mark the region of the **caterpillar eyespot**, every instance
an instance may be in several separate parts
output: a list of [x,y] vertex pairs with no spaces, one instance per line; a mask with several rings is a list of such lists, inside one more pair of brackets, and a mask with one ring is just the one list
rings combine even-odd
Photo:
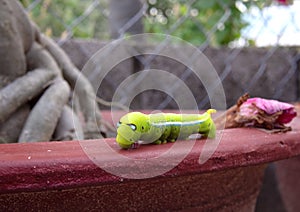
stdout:
[[135,124],[129,124],[127,125],[130,126],[130,127],[134,132],[137,128]]
[[157,143],[157,144],[169,142],[175,142],[178,138],[185,139],[192,134],[199,133],[206,137],[210,138],[214,138],[216,130],[215,125],[211,117],[211,114],[217,111],[213,109],[209,109],[203,114],[185,114],[163,113],[151,114],[149,115],[138,112],[132,112],[125,115],[121,118],[117,125],[117,134],[116,141],[121,148],[127,149],[132,147],[136,144],[138,140],[146,141],[148,143]]

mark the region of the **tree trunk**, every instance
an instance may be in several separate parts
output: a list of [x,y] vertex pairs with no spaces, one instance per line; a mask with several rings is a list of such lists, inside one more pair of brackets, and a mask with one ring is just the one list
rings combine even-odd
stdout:
[[110,13],[109,17],[111,33],[111,37],[115,39],[116,38],[118,38],[122,36],[126,33],[134,34],[138,34],[143,32],[143,25],[142,21],[144,9],[142,2],[139,0],[111,0],[110,3]]

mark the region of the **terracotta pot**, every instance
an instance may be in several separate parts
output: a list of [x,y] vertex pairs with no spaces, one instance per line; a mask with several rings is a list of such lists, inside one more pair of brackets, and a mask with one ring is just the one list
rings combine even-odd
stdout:
[[46,187],[38,191],[24,192],[17,192],[0,195],[1,201],[1,211],[21,209],[25,211],[30,210],[81,211],[89,211],[93,210],[100,211],[153,211],[176,210],[207,211],[211,210],[234,211],[254,211],[255,202],[259,191],[263,174],[264,166],[251,166],[243,168],[237,168],[225,171],[221,171],[209,173],[163,178],[156,178],[144,180],[138,180],[114,183],[99,183],[99,185],[83,186],[72,188],[68,188],[46,189]]
[[279,189],[285,206],[288,212],[298,212],[300,209],[300,203],[299,199],[300,195],[300,185],[299,181],[300,177],[300,156],[293,158],[277,162],[276,163],[276,173],[278,184]]
[[[97,210],[101,211],[114,210],[187,210],[206,211],[211,210],[234,211],[253,211],[258,193],[260,189],[265,166],[269,162],[300,155],[299,128],[295,128],[294,131],[283,134],[271,134],[255,129],[232,129],[224,131],[220,141],[215,150],[209,144],[213,141],[197,140],[185,156],[183,149],[190,145],[190,141],[179,141],[162,145],[145,145],[138,149],[129,151],[120,150],[113,139],[92,140],[80,141],[27,143],[23,144],[2,144],[0,150],[0,211],[14,210],[74,210],[78,211],[87,210]],[[199,163],[199,156],[212,153],[208,160],[204,164]],[[146,177],[167,167],[169,170],[151,178]],[[133,162],[127,164],[126,159],[130,158]],[[177,158],[184,158],[176,163]],[[118,176],[108,172],[119,173]]]

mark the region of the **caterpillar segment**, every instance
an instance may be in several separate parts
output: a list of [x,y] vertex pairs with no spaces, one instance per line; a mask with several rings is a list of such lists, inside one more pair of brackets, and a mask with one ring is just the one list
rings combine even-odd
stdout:
[[139,112],[132,112],[125,115],[121,118],[117,126],[117,135],[116,140],[120,147],[124,149],[132,148],[137,146],[137,142],[140,140],[147,144],[148,143],[161,144],[169,142],[174,142],[179,139],[187,139],[190,135],[198,133],[204,137],[213,138],[215,137],[216,130],[215,125],[211,117],[211,114],[217,111],[213,109],[209,109],[203,114],[183,114],[165,113],[149,114],[149,115]]

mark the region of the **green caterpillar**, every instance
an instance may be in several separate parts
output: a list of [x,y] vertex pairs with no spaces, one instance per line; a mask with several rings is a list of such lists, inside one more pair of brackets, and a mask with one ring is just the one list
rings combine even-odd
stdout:
[[148,143],[152,143],[159,144],[169,142],[174,142],[178,139],[184,139],[188,138],[191,134],[200,133],[203,137],[214,138],[216,130],[215,125],[211,117],[211,114],[217,111],[213,109],[209,109],[203,114],[185,114],[163,113],[152,114],[148,115],[138,112],[132,112],[125,115],[121,118],[117,126],[117,135],[116,140],[120,147],[124,149],[134,148],[137,144],[138,140],[144,141]]

